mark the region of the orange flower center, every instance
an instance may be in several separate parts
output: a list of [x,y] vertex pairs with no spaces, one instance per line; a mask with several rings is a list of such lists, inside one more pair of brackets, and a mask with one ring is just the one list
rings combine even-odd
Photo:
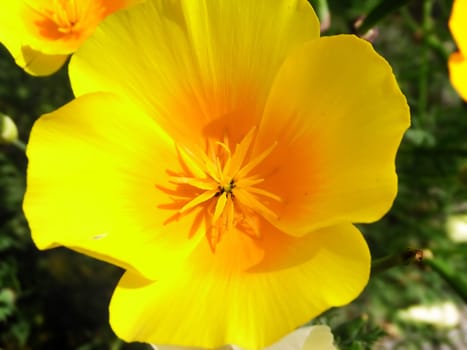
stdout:
[[28,4],[28,10],[26,13],[27,18],[26,23],[32,23],[41,36],[52,40],[56,40],[68,36],[75,36],[79,37],[90,30],[94,28],[105,15],[105,9],[100,1],[93,1],[87,0],[83,1],[73,0],[51,0],[48,4],[35,6]]
[[208,142],[207,151],[194,152],[190,149],[179,148],[179,158],[183,171],[179,173],[171,173],[170,182],[176,186],[175,190],[170,190],[159,187],[158,188],[170,194],[176,206],[168,205],[163,207],[177,210],[177,213],[166,221],[167,223],[184,215],[197,211],[192,232],[203,219],[206,224],[206,235],[213,252],[217,244],[225,233],[235,229],[255,238],[262,237],[257,228],[257,215],[261,216],[267,220],[274,220],[278,217],[268,206],[271,200],[280,202],[281,198],[270,192],[258,187],[265,179],[258,175],[262,161],[275,149],[275,143],[258,155],[251,157],[250,152],[256,129],[252,129],[235,148],[233,153],[230,148],[228,140],[213,142]]

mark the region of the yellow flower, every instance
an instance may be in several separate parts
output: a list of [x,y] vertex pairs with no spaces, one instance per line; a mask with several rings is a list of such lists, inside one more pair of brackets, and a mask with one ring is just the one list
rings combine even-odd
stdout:
[[0,42],[5,45],[15,59],[17,64],[30,74],[39,76],[52,74],[62,66],[70,54],[76,51],[79,46],[93,33],[97,25],[107,16],[115,11],[141,0],[13,0],[0,0],[2,10],[0,14],[0,18],[2,29],[0,35]]
[[27,153],[30,161],[24,207],[36,245],[42,249],[62,245],[121,266],[127,270],[116,289],[110,305],[110,322],[117,335],[126,340],[211,348],[233,343],[245,349],[260,349],[270,344],[328,308],[346,304],[359,295],[369,279],[370,257],[364,238],[352,223],[373,222],[389,210],[397,191],[394,156],[409,122],[408,106],[388,65],[367,42],[350,35],[319,38],[319,23],[307,0],[234,0],[212,1],[190,0],[152,0],[109,17],[71,59],[70,76],[76,99],[53,113],[41,117],[33,127]]
[[[334,338],[329,327],[324,325],[314,325],[300,328],[288,334],[277,342],[263,349],[266,350],[337,350],[333,343],[334,343]],[[152,345],[153,350],[204,350],[201,348],[185,347],[166,345]],[[243,349],[233,345],[227,345],[217,349],[218,350],[241,350]]]
[[451,83],[462,98],[467,101],[467,59],[465,56],[467,53],[467,27],[466,23],[467,15],[467,0],[455,0],[453,6],[451,16],[449,22],[449,26],[456,43],[458,47],[459,51],[451,54],[448,64],[449,67]]

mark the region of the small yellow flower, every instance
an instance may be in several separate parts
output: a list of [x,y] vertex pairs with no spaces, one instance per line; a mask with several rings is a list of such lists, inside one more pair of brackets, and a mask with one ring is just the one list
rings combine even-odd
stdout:
[[137,0],[15,0],[0,0],[2,10],[0,14],[1,27],[0,36],[0,42],[5,45],[15,59],[17,64],[27,72],[33,75],[49,75],[58,70],[64,63],[69,55],[74,52],[94,31],[96,27],[105,17],[114,12],[138,1]]
[[451,83],[462,98],[467,101],[467,37],[467,0],[455,0],[453,6],[451,16],[449,22],[449,26],[455,41],[458,47],[459,51],[452,53],[448,63],[450,74]]
[[127,269],[116,289],[110,307],[111,324],[118,336],[129,341],[211,348],[233,343],[245,349],[262,349],[332,306],[344,305],[359,295],[369,279],[370,255],[362,235],[352,223],[377,221],[391,206],[398,189],[394,158],[403,134],[409,124],[409,109],[389,66],[366,41],[350,35],[319,38],[319,23],[307,0],[151,0],[109,17],[71,59],[70,76],[76,99],[55,112],[41,117],[33,127],[27,152],[29,158],[28,183],[24,207],[36,245],[42,249],[63,245]]

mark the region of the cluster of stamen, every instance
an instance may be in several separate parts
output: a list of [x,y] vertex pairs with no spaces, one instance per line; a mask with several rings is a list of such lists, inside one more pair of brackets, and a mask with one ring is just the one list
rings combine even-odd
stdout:
[[255,135],[255,129],[252,129],[236,147],[233,153],[231,152],[228,139],[208,142],[206,151],[178,147],[180,164],[183,172],[171,173],[170,182],[177,187],[172,190],[157,187],[171,194],[172,199],[176,205],[166,207],[177,210],[175,216],[171,217],[167,222],[196,211],[194,222],[199,222],[202,218],[206,225],[206,234],[213,252],[224,234],[235,229],[258,239],[262,236],[258,229],[258,216],[271,220],[277,219],[277,215],[268,207],[270,200],[281,202],[281,198],[274,194],[257,186],[265,180],[261,177],[252,173],[254,169],[258,173],[257,169],[261,162],[272,152],[276,145],[274,144],[256,156],[251,156],[251,148]]
[[47,23],[53,23],[57,33],[64,35],[74,34],[79,34],[82,29],[80,23],[83,21],[84,17],[93,17],[100,18],[103,16],[105,9],[100,3],[100,1],[83,1],[78,4],[78,0],[53,0],[50,6],[42,8],[31,8],[44,19],[43,26]]

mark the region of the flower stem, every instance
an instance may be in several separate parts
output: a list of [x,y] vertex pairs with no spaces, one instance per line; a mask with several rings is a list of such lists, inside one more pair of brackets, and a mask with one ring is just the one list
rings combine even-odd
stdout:
[[373,276],[377,274],[385,271],[394,267],[405,265],[414,264],[419,264],[423,259],[423,251],[420,249],[407,249],[405,252],[399,253],[394,254],[378,259],[373,260],[371,268],[371,275]]
[[17,148],[23,152],[27,151],[26,150],[26,144],[21,141],[22,140],[17,139],[11,142],[11,144],[15,146]]

